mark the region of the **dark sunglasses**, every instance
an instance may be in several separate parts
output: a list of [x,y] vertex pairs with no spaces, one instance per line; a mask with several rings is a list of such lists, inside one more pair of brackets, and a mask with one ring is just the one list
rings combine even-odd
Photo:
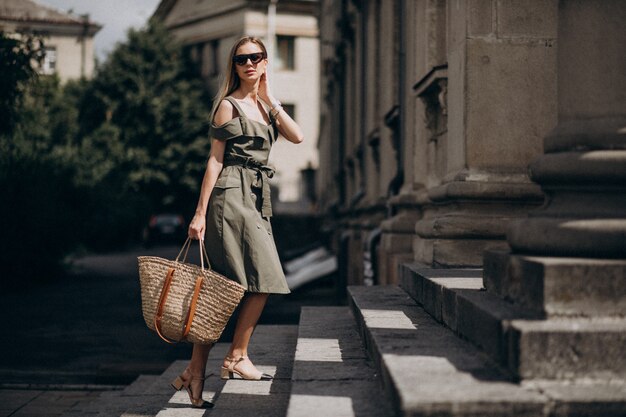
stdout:
[[237,64],[238,65],[245,65],[248,59],[252,62],[250,63],[255,64],[259,63],[262,59],[266,58],[266,53],[264,52],[257,52],[259,53],[245,54],[237,55],[233,56],[233,62]]

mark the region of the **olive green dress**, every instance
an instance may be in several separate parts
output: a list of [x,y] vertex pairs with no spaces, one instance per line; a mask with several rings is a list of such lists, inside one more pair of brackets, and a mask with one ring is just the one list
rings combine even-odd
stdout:
[[270,219],[272,215],[269,178],[273,176],[274,170],[267,165],[271,148],[279,135],[275,121],[270,114],[270,124],[248,119],[236,101],[230,97],[225,97],[236,109],[240,115],[218,127],[212,123],[209,132],[211,138],[226,141],[223,167],[209,199],[205,239],[206,248],[210,258],[212,268],[223,275],[240,283],[250,292],[275,293],[289,293],[289,291],[275,245]]

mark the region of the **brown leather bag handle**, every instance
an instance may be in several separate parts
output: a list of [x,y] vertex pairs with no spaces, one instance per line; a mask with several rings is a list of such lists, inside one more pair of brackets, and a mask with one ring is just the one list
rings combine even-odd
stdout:
[[[206,262],[208,269],[211,269],[211,265],[209,259],[203,239],[202,238],[199,242],[201,269],[204,270],[204,262]],[[176,264],[179,262],[179,258],[183,255],[182,263],[186,262],[188,251],[191,246],[192,239],[188,236],[175,260]]]
[[161,293],[157,310],[155,317],[155,329],[160,338],[169,344],[173,344],[187,337],[194,317],[198,299],[200,292],[203,280],[201,276],[197,278],[189,310],[188,311],[181,339],[177,340],[171,340],[164,336],[161,331],[161,321],[164,308],[171,285],[175,268],[169,268]]
[[162,339],[168,343],[172,344],[177,341],[171,341],[161,334],[160,325],[164,307],[169,291],[171,284],[173,278],[174,268],[169,268],[160,296],[156,314],[155,315],[155,328],[158,335]]
[[201,276],[197,276],[195,287],[194,289],[194,293],[192,297],[190,307],[187,314],[186,323],[183,334],[182,339],[186,338],[189,333],[195,314],[197,303],[201,288],[203,280]]

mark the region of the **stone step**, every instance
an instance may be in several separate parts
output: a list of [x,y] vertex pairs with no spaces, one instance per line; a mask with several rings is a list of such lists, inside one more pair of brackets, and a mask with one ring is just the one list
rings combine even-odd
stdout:
[[546,316],[584,316],[588,317],[621,316],[626,315],[626,260],[612,259],[593,259],[549,257],[514,255],[505,250],[488,250],[484,257],[484,284],[488,291],[505,299]]
[[80,403],[62,414],[61,417],[118,417],[124,412],[128,405],[124,398],[129,397],[133,397],[141,395],[149,389],[159,377],[158,375],[140,375],[130,384],[122,390],[110,391],[104,391],[99,395],[97,400],[86,403]]
[[254,333],[249,350],[249,356],[260,370],[275,376],[274,381],[221,380],[219,372],[223,359],[229,348],[229,344],[219,343],[214,346],[209,356],[203,398],[212,401],[217,405],[211,410],[192,409],[186,390],[176,391],[169,385],[186,367],[188,360],[176,360],[160,376],[142,376],[123,390],[103,393],[99,400],[85,407],[68,411],[64,417],[146,417],[202,416],[206,413],[214,417],[259,415],[284,417],[288,405],[291,382],[291,372],[297,336],[297,326],[289,325],[258,325]]
[[[251,341],[249,349],[249,355],[259,370],[274,376],[273,381],[261,381],[229,380],[216,390],[215,402],[216,406],[206,414],[215,417],[232,417],[255,416],[284,417],[287,409],[291,387],[291,379],[293,363],[295,353],[298,328],[294,325],[259,325],[256,329]],[[215,368],[217,372],[224,355],[219,355],[220,364]]]
[[[390,392],[394,400],[394,407],[398,416],[545,416],[571,416],[592,415],[615,416],[623,415],[626,410],[626,385],[620,383],[587,381],[575,382],[535,381],[531,384],[521,384],[514,381],[487,356],[468,342],[458,337],[449,329],[438,323],[403,290],[395,286],[348,287],[350,302],[368,350],[383,377],[385,389]],[[602,414],[593,414],[601,410]]]
[[429,313],[436,319],[489,354],[497,363],[520,379],[560,379],[569,378],[626,379],[626,355],[622,355],[626,347],[626,318],[598,318],[570,317],[545,319],[542,313],[509,303],[493,293],[482,290],[481,271],[476,269],[436,269],[424,267],[418,264],[403,264],[400,273],[401,287]]
[[333,416],[390,417],[394,414],[390,399],[382,393],[382,382],[362,345],[354,319],[347,307],[303,307],[301,311],[297,345],[292,376],[291,394],[287,413],[287,417]]
[[[169,384],[175,377],[183,371],[188,361],[179,360],[174,362],[150,385],[143,391],[138,391],[134,392],[130,395],[121,397],[119,401],[122,406],[123,410],[118,416],[128,417],[149,416],[155,416],[160,414],[164,410],[168,410],[171,405],[181,407],[181,409],[190,404],[186,397],[181,397],[182,401],[179,399],[180,393],[174,391]],[[203,398],[211,398],[211,393],[208,389],[208,383],[206,383]],[[225,351],[226,347],[221,344],[214,346],[214,351]],[[210,373],[209,369],[212,361],[207,362],[207,373]]]
[[555,318],[541,321],[525,320],[512,320],[508,330],[509,336],[507,341],[509,352],[508,366],[523,379],[543,378],[548,379],[564,379],[587,378],[602,380],[626,380],[626,318]]

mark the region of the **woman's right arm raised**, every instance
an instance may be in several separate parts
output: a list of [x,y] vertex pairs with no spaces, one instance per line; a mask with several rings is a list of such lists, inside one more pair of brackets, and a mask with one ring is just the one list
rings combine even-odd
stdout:
[[[209,199],[215,184],[223,166],[223,160],[226,141],[219,140],[212,138],[210,155],[207,163],[207,167],[203,179],[198,203],[195,214],[189,226],[188,235],[193,239],[204,239],[206,220],[206,214]],[[214,125],[219,127],[233,118],[233,105],[227,100],[223,100],[216,111],[214,118]]]

